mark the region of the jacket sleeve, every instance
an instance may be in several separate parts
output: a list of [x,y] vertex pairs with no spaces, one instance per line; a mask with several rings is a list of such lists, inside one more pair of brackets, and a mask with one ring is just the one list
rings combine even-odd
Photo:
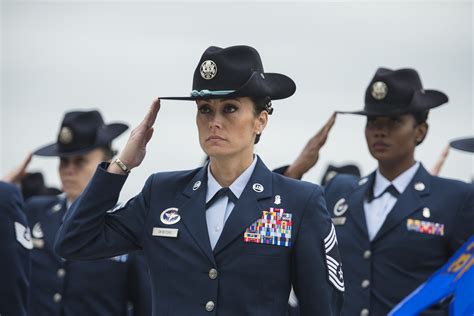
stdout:
[[15,187],[0,182],[0,281],[0,315],[27,315],[28,296],[30,283],[30,250],[32,247],[30,233],[23,210],[23,202],[19,192]]
[[335,231],[326,207],[321,188],[316,186],[310,197],[304,211],[296,241],[294,245],[292,260],[292,283],[297,297],[298,297],[301,316],[322,315],[339,315],[341,310],[343,301],[344,285],[342,277],[342,267],[338,249]]
[[140,249],[144,230],[143,228],[148,211],[151,186],[153,175],[148,179],[142,191],[124,205],[115,207],[121,191],[127,177],[122,175],[113,174],[106,171],[108,164],[102,163],[98,168],[85,190],[69,209],[59,230],[56,237],[55,250],[61,257],[73,260],[84,260],[108,258]]
[[132,304],[133,308],[132,316],[152,316],[152,310],[151,287],[151,282],[149,273],[149,269],[142,251],[136,251],[129,254],[128,263],[129,265],[128,270],[127,281],[128,285],[127,288],[129,300]]

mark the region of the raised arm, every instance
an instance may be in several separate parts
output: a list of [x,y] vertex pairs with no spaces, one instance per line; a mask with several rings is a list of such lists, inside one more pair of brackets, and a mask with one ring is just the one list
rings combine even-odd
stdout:
[[336,113],[333,113],[323,127],[310,139],[306,145],[303,150],[294,162],[283,171],[283,174],[288,177],[299,179],[316,164],[319,158],[319,154],[320,150],[324,145],[328,137],[329,133],[335,122],[336,118]]
[[[92,179],[84,191],[68,210],[56,238],[55,251],[63,257],[70,259],[94,259],[105,258],[122,254],[141,248],[142,237],[144,224],[148,213],[150,193],[153,180],[153,175],[148,179],[143,189],[139,194],[122,206],[116,207],[120,192],[128,175],[115,163],[101,163]],[[126,145],[119,155],[122,162],[130,169],[140,165],[145,156],[147,144],[153,133],[153,125],[160,107],[159,100],[155,100],[151,106],[149,111],[142,122],[132,132]]]

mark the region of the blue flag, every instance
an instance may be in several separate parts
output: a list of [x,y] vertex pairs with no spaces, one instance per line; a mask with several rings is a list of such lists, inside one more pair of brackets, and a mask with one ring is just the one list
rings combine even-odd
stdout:
[[453,294],[454,298],[450,305],[450,315],[455,316],[459,316],[474,315],[474,236],[470,236],[472,237],[464,244],[446,264],[400,303],[389,313],[389,316],[401,316],[416,315],[430,306]]

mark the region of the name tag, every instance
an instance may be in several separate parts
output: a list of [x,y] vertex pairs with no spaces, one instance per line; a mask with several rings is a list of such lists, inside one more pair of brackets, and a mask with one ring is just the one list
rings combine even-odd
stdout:
[[334,225],[344,225],[346,222],[346,217],[333,217],[332,220]]
[[167,237],[176,238],[178,235],[178,229],[174,228],[168,228],[154,227],[153,230],[152,235],[155,236]]

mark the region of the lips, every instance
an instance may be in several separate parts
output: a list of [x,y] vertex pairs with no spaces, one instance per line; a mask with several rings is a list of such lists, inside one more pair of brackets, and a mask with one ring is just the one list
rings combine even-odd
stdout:
[[207,141],[214,141],[221,140],[225,140],[225,139],[219,136],[211,136],[207,138]]
[[384,150],[388,148],[389,146],[389,145],[383,142],[379,141],[374,143],[373,142],[372,148],[374,148],[376,150]]

